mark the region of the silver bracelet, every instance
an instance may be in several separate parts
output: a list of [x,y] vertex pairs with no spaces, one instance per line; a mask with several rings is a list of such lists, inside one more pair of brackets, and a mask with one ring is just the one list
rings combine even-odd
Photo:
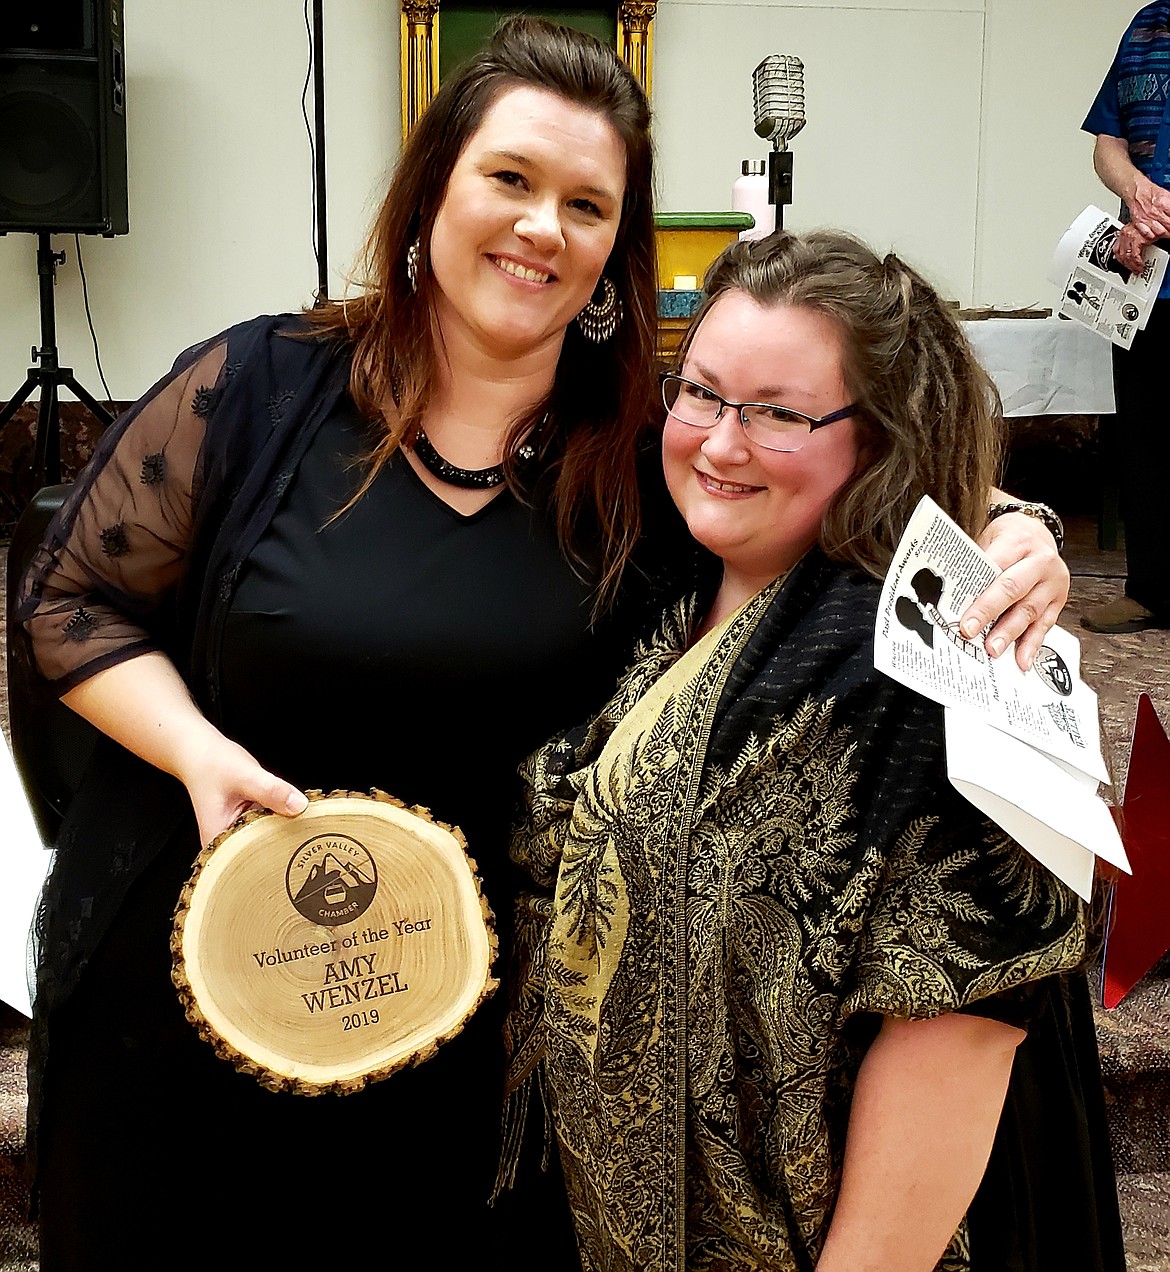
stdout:
[[1056,512],[1049,506],[1039,502],[1009,501],[996,503],[990,506],[988,512],[988,521],[1010,513],[1021,513],[1035,518],[1041,521],[1053,536],[1058,553],[1064,549],[1064,530],[1062,521]]

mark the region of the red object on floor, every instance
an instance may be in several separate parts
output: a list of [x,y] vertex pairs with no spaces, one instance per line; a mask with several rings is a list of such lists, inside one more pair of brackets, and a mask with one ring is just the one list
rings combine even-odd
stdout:
[[1105,1008],[1114,1008],[1170,949],[1170,742],[1148,694],[1139,695],[1122,806],[1113,812],[1133,873],[1119,874],[1113,885],[1103,957],[1103,1001]]

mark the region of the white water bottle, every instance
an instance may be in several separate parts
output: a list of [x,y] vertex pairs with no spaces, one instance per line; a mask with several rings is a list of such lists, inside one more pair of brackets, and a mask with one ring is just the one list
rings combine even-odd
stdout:
[[765,160],[746,159],[741,162],[741,176],[734,182],[732,194],[732,211],[751,213],[756,223],[753,228],[740,231],[739,240],[763,238],[775,230],[775,208],[768,198],[768,179]]

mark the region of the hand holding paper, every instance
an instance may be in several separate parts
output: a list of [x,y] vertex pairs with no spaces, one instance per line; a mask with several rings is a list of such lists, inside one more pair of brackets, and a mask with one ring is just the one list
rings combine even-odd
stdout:
[[958,630],[958,617],[998,571],[970,538],[930,499],[924,496],[901,539],[883,587],[875,636],[875,667],[946,707],[948,773],[955,787],[1086,900],[1091,894],[1095,855],[1128,872],[1128,858],[1108,807],[1097,794],[1098,783],[1110,781],[1100,748],[1100,731],[1096,695],[1080,678],[1080,644],[1060,626],[1053,627],[1031,670],[1024,673],[1012,658],[990,659],[982,647],[982,634],[969,641]]
[[[1148,245],[1134,255],[1131,249],[1135,248],[1121,222],[1091,204],[1079,215],[1059,241],[1048,278],[1061,290],[1058,314],[1079,323],[1123,348],[1130,348],[1136,331],[1144,328],[1161,285],[1170,257],[1164,249]],[[1122,260],[1115,250],[1120,242]]]

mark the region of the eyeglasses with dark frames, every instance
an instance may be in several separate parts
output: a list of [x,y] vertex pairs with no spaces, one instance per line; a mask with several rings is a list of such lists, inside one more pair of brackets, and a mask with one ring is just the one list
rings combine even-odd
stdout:
[[697,428],[710,429],[721,419],[724,411],[729,408],[734,411],[747,437],[762,448],[779,452],[794,452],[799,450],[814,430],[856,414],[860,406],[854,403],[819,418],[773,403],[738,403],[727,400],[710,388],[669,371],[660,376],[663,403],[669,415],[683,423]]

